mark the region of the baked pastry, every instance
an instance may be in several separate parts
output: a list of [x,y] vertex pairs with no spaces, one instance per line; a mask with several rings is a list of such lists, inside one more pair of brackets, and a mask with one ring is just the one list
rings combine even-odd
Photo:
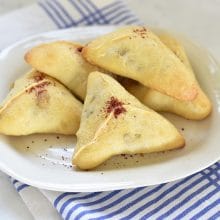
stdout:
[[87,93],[83,108],[79,130],[77,132],[77,142],[73,158],[73,164],[82,169],[91,169],[99,165],[106,160],[111,157],[118,154],[125,154],[146,153],[162,151],[183,147],[184,145],[184,140],[182,136],[172,124],[163,117],[157,113],[140,103],[135,97],[130,94],[114,79],[110,76],[98,72],[94,72],[89,75],[87,87]]
[[170,34],[165,32],[164,32],[157,34],[157,35],[161,41],[163,43],[174,53],[187,68],[193,71],[192,67],[190,63],[184,48],[182,44],[174,37]]
[[71,134],[75,134],[79,127],[82,105],[66,88],[54,79],[46,75],[35,70],[33,70],[26,74],[19,79],[15,81],[14,85],[6,98],[3,102],[0,109],[0,133],[8,135],[13,135],[18,136],[23,135],[27,135],[35,133],[48,133]]
[[82,100],[84,99],[86,92],[86,86],[87,82],[88,74],[93,71],[98,70],[98,68],[92,65],[85,61],[85,60],[81,55],[82,45],[73,42],[63,41],[58,41],[56,42],[46,43],[35,47],[26,53],[25,58],[26,62],[30,64],[33,68],[37,70],[55,78],[65,85],[68,88],[78,97]]
[[172,51],[166,47],[154,33],[144,27],[135,26],[133,27],[127,27],[119,29],[113,32],[100,37],[94,40],[85,46],[82,51],[83,56],[92,64],[100,67],[106,70],[121,76],[133,79],[150,88],[180,100],[190,101],[196,98],[198,91],[196,83],[192,79],[190,71],[185,66],[176,56]]
[[199,85],[197,81],[187,56],[183,47],[178,41],[168,34],[164,33],[159,36],[161,40],[166,46],[172,50],[181,61],[188,69],[191,75],[191,77],[197,85],[198,91],[198,95],[194,100],[190,101],[181,101],[174,98],[161,93],[155,90],[146,87],[136,81],[128,79],[122,79],[120,80],[123,85],[127,90],[135,96],[143,103],[149,107],[157,111],[169,112],[174,113],[187,119],[195,120],[199,120],[203,119],[209,115],[211,111],[212,107],[211,102],[202,90]]

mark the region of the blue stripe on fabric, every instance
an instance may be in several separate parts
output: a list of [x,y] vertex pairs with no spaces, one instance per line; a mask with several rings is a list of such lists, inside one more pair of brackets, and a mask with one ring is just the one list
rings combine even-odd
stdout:
[[200,172],[215,186],[216,186],[217,189],[219,186],[217,182],[217,176],[215,180],[211,178],[211,175],[215,175],[216,174],[212,171],[215,171],[211,168],[209,168],[205,169],[209,171],[209,173],[207,174],[203,171]]
[[125,16],[118,20],[113,22],[113,24],[118,24],[122,23],[131,18],[133,18],[133,16],[132,15],[128,15],[126,16]]
[[87,25],[92,25],[93,24],[93,20],[91,21],[90,22],[91,16],[87,16],[83,11],[77,4],[77,2],[73,0],[69,0],[69,1],[77,10],[86,22]]
[[[105,16],[108,21],[107,16],[109,12],[107,12],[109,11],[105,12],[105,11],[110,9],[114,6],[118,6],[116,9],[115,7],[113,12],[110,12],[111,13],[117,12],[120,8],[119,9],[119,4],[116,4],[117,3],[118,3],[117,1],[115,4],[112,4],[111,3],[111,7],[108,7],[106,6],[101,9],[105,15]],[[95,13],[96,12],[92,13],[88,16],[83,16],[79,21],[78,20],[76,24],[78,25],[82,23],[90,18],[91,15],[92,17]],[[126,6],[121,6],[121,10],[122,9]]]
[[55,200],[53,205],[54,205],[55,208],[57,208],[58,203],[65,197],[71,195],[75,195],[79,193],[71,192],[65,192],[67,193],[63,193],[58,196]]
[[142,24],[138,18],[134,18],[136,19],[131,19],[126,21],[125,24],[126,25],[132,24],[139,25],[143,25],[143,22]]
[[214,167],[210,167],[206,169],[207,170],[210,172],[207,174],[205,172],[205,169],[204,172],[205,174],[204,175],[207,175],[212,176],[210,175],[215,174],[219,177],[220,177],[220,173],[218,173],[220,170],[219,171],[220,167],[216,166]]
[[153,189],[142,195],[136,199],[131,202],[127,203],[126,205],[115,211],[111,213],[110,213],[107,215],[96,218],[93,219],[96,220],[100,220],[110,218],[126,210],[140,201],[153,194],[157,192],[163,187],[166,185],[164,184],[162,184],[158,186],[153,188]]
[[[212,197],[215,193],[219,192],[219,189],[216,189],[212,191],[202,198],[186,209],[180,214],[178,216],[177,215],[175,219],[178,220],[176,219],[181,219],[185,216],[191,211],[197,207],[203,202],[206,200],[207,200]],[[208,184],[202,187],[204,189],[202,190],[201,189],[194,192],[189,196],[190,198],[195,196],[196,195],[197,195],[210,186],[211,186],[211,183]]]
[[[149,201],[144,205],[140,207],[134,211],[124,218],[122,219],[127,219],[132,218],[140,212],[144,210],[146,208],[154,204],[167,195],[172,191],[176,189],[182,185],[183,184],[188,183],[186,182],[190,181],[191,177],[188,177],[183,180],[176,183],[169,188],[167,189],[154,199],[153,199]],[[198,181],[199,183],[199,180],[197,180],[190,184],[191,186],[193,183]]]
[[[166,212],[157,218],[159,219],[163,219],[165,217],[170,215],[178,209],[180,208],[195,196],[196,196],[196,193],[202,192],[204,190],[209,186],[210,186],[210,183],[207,183],[191,194],[179,203],[178,203]],[[189,190],[192,189],[187,186],[188,189],[187,190],[187,191]],[[181,192],[183,193],[186,192],[186,191]],[[175,198],[173,199],[175,199],[179,198],[177,197]],[[166,206],[162,206],[162,208],[164,207]],[[196,186],[198,184],[197,182]],[[192,186],[193,187],[196,185]]]
[[209,217],[209,220],[215,220],[220,219],[220,212],[219,209],[216,213]]
[[62,27],[62,25],[60,23],[53,14],[52,12],[51,14],[51,12],[48,8],[47,6],[40,2],[38,2],[39,6],[41,6],[41,7],[52,20],[60,30]]
[[101,10],[104,11],[109,9],[117,5],[119,8],[120,5],[124,7],[125,7],[125,6],[124,2],[120,1],[114,1],[114,2],[102,7]]
[[218,163],[215,168],[211,168],[212,172],[214,172],[215,175],[219,178],[220,178],[220,163]]
[[66,20],[64,19],[62,15],[54,5],[51,5],[53,4],[49,1],[45,1],[45,2],[48,6],[49,7],[53,10],[59,20],[62,22],[63,26],[62,25],[63,28],[68,26],[68,24]]
[[123,9],[118,12],[113,14],[114,15],[108,18],[109,22],[111,22],[115,20],[116,19],[120,18],[120,17],[125,15],[129,15],[132,13],[127,9]]
[[19,181],[15,179],[15,181],[14,179],[12,183],[15,184]]
[[125,8],[125,6],[124,5],[114,4],[116,5],[111,5],[113,6],[105,9],[102,9],[102,11],[106,14],[104,14],[106,18],[110,19],[109,18],[108,16],[113,15],[119,11],[122,10],[126,9]]
[[[92,19],[91,16],[95,16],[96,14],[96,12],[92,13],[88,15],[87,15],[75,4],[77,3],[72,1],[74,0],[69,0],[70,2],[76,10],[80,13],[82,17],[80,20],[76,21],[72,20],[74,23],[65,24],[64,26],[60,24],[50,11],[44,5],[44,8],[49,15],[52,19],[57,25],[60,28],[67,27],[71,27],[72,25],[76,26],[81,24],[85,22],[85,24],[94,24],[93,20],[92,23],[90,20]],[[117,1],[113,3],[105,6],[100,9],[100,12],[103,12],[107,23],[109,23],[107,17],[108,14],[112,14],[107,11],[112,9],[112,7],[116,7],[112,13],[115,12],[117,12],[120,8],[123,9],[125,8],[125,6],[121,1]],[[65,11],[64,7],[63,10]],[[43,7],[42,4],[41,6]],[[59,6],[58,4],[57,6]]]
[[86,5],[83,1],[79,1],[79,2],[86,11],[88,12],[89,16],[93,18],[94,23],[100,24],[104,24],[101,22],[100,23],[100,18],[95,16],[97,15],[97,14],[96,10],[95,12],[91,11],[87,5],[87,3]]
[[16,188],[17,191],[19,192],[25,188],[29,187],[29,185],[25,184],[23,184]]
[[[118,191],[113,191],[107,195],[95,201],[85,203],[77,204],[70,209],[67,214],[65,218],[67,220],[69,220],[73,212],[79,208],[82,207],[95,205],[106,201],[110,199],[114,196],[121,192],[121,190],[116,190]],[[75,217],[74,219],[80,219],[76,217]]]
[[[209,211],[218,205],[220,206],[220,200],[220,199],[215,200],[213,203],[212,203],[204,208],[198,213],[191,218],[191,220],[196,220],[201,218],[199,217],[201,217],[207,213]],[[220,212],[220,207],[219,208],[219,214]]]
[[87,2],[95,11],[96,12],[98,13],[100,18],[101,18],[103,22],[101,23],[105,24],[108,24],[108,22],[105,17],[102,13],[102,8],[101,10],[90,0],[86,0]]
[[137,188],[126,194],[121,196],[121,197],[114,201],[104,206],[100,208],[96,209],[83,211],[76,216],[76,217],[74,218],[79,219],[86,215],[91,214],[95,212],[102,212],[107,210],[119,204],[130,197],[141,191],[145,189],[144,187],[140,187],[142,188]]
[[[159,216],[158,220],[159,219],[162,219],[167,216],[171,214],[182,206],[185,202],[185,200],[184,200],[180,203],[179,203],[173,207],[165,213],[163,215]],[[202,178],[205,180],[207,180],[206,176],[202,175]],[[158,207],[161,209],[165,206],[161,206],[164,204],[162,204]],[[188,177],[190,178],[193,176]],[[196,174],[195,174],[193,175],[198,175]]]
[[66,207],[71,203],[77,200],[79,200],[88,199],[96,196],[102,193],[103,192],[96,192],[92,193],[82,196],[71,198],[64,202],[59,211],[60,214],[62,215]]
[[[119,6],[119,4],[116,4],[117,2],[113,5],[112,3],[111,7],[106,7],[108,6],[103,7],[102,12],[103,10],[103,14],[104,12],[107,20],[108,18],[107,19],[108,11],[108,10],[112,8],[114,6]],[[84,21],[88,20],[88,17],[89,19],[91,15],[92,16],[96,13],[92,13],[88,16],[85,16],[78,21],[77,20],[76,25],[82,24]],[[113,11],[117,12],[118,10],[118,8],[114,8],[116,9]],[[123,6],[122,8],[124,8]]]
[[[111,15],[117,12],[122,9],[122,11],[125,7],[126,9],[126,7],[123,3],[122,1],[117,1],[115,2],[114,2],[101,8],[100,11],[101,12],[102,12],[104,17],[105,17],[107,23],[110,23],[108,17],[108,15]],[[93,15],[97,12],[95,12],[90,15]]]
[[72,17],[67,11],[57,0],[53,0],[53,2],[62,12],[69,21],[71,25],[75,25],[75,22]]
[[[218,174],[218,167],[214,168],[208,167],[210,168],[207,168],[210,172],[209,176],[208,174],[207,177],[210,181],[211,182],[217,187],[215,188],[219,188],[220,186],[217,182],[219,179],[220,181],[220,174]],[[214,179],[210,176],[214,175],[216,178]],[[203,171],[204,175],[207,175],[204,173]]]

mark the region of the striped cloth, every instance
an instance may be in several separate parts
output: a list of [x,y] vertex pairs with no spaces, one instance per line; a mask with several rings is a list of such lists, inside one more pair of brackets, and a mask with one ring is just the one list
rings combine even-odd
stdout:
[[[38,191],[38,194],[43,194],[65,220],[80,220],[95,219],[99,220],[108,219],[122,219],[126,220],[131,219],[156,219],[160,220],[165,219],[213,219],[211,220],[220,219],[220,163],[217,163],[212,166],[200,172],[181,180],[159,185],[132,189],[103,192],[82,193],[60,192],[55,192],[43,190]],[[29,208],[30,204],[34,202],[35,208],[51,213],[51,208],[47,205],[45,210],[45,203],[41,197],[39,200],[39,195],[35,195],[37,189],[19,182],[16,179],[11,181]],[[39,216],[39,211],[34,215]],[[33,213],[35,210],[29,210]],[[55,219],[55,217],[50,219]]]
[[[37,219],[52,219],[54,220],[62,218],[67,220],[102,219],[189,219],[220,219],[220,163],[217,163],[212,166],[200,172],[181,180],[161,185],[137,188],[133,189],[102,192],[82,193],[56,192],[38,189],[27,185],[11,178],[12,183],[20,195],[32,214]],[[61,29],[76,26],[88,25],[119,24],[141,24],[139,20],[126,6],[123,1],[103,0],[44,0],[35,5],[33,14],[42,15],[39,17],[49,29]],[[55,211],[57,210],[60,215]]]
[[126,24],[135,24],[140,23],[139,19],[128,9],[126,7],[123,1],[101,0],[71,0],[67,1],[49,0],[45,0],[38,3],[42,8],[53,21],[59,29],[67,28],[75,26],[90,25],[104,25],[109,24],[113,25]]

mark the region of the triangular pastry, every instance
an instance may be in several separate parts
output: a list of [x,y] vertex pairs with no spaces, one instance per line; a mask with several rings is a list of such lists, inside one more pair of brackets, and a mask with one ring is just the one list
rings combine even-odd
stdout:
[[26,135],[34,133],[48,133],[71,134],[75,134],[79,127],[82,105],[66,88],[54,79],[35,70],[33,70],[14,82],[13,87],[6,98],[3,102],[0,109],[0,133],[8,135],[13,135],[17,136],[22,135]]
[[187,56],[184,48],[180,42],[175,38],[169,34],[165,32],[164,32],[157,34],[157,35],[161,41],[163,43],[174,53],[187,68],[192,70],[192,67]]
[[140,153],[145,153],[162,151],[182,147],[184,146],[184,139],[173,125],[163,117],[157,113],[142,104],[133,96],[128,93],[118,82],[108,75],[98,72],[94,72],[89,75],[87,87],[87,95],[85,100],[81,118],[80,127],[77,133],[77,143],[73,159],[73,163],[82,169],[91,169],[99,165],[106,160],[114,155],[125,153],[131,154]]
[[92,41],[82,49],[82,55],[92,64],[96,65],[113,73],[135,80],[148,87],[151,88],[180,100],[192,100],[196,98],[198,91],[197,85],[195,83],[191,78],[190,72],[176,56],[176,55],[165,46],[156,35],[151,32],[150,30],[143,27],[126,27],[100,37]]
[[188,69],[191,75],[192,79],[196,82],[198,90],[198,95],[194,100],[190,101],[181,101],[161,93],[155,90],[150,89],[135,81],[128,79],[122,79],[121,82],[126,89],[135,96],[143,103],[149,107],[157,111],[170,112],[174,113],[187,119],[196,120],[200,120],[206,117],[210,114],[212,107],[211,103],[208,98],[204,93],[197,82],[193,71],[184,49],[182,45],[178,41],[168,34],[162,33],[164,34],[158,35],[163,43],[172,50],[181,61]]
[[81,55],[82,45],[73,42],[63,41],[54,42],[42,44],[33,48],[28,52],[26,53],[25,58],[26,62],[30,64],[33,68],[37,70],[55,78],[65,85],[67,87],[76,95],[82,100],[83,100],[86,94],[86,86],[88,75],[90,72],[98,70],[98,68],[88,63]]

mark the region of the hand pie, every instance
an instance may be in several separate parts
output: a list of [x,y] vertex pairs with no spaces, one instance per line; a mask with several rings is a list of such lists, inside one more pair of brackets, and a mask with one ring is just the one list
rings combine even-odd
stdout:
[[192,78],[190,72],[176,56],[176,55],[165,46],[156,35],[151,32],[150,30],[143,27],[126,27],[105,35],[94,40],[84,47],[82,51],[83,56],[91,63],[118,75],[133,79],[150,88],[180,100],[193,100],[197,97],[198,89],[196,83]]
[[79,127],[80,118],[82,109],[82,104],[62,85],[54,79],[34,70],[26,74],[21,78],[15,81],[14,86],[2,104],[0,111],[0,133],[8,135],[13,135],[17,136],[22,135],[26,135],[34,133],[48,133],[71,134],[75,134]]
[[58,41],[50,43],[43,44],[32,49],[25,55],[25,59],[31,66],[39,71],[44,73],[57,79],[67,87],[77,96],[82,100],[83,100],[86,94],[86,86],[87,82],[88,74],[93,71],[98,70],[98,68],[92,65],[85,61],[85,60],[81,55],[82,45],[76,43],[64,41]]
[[[161,41],[163,43],[174,53],[187,68],[193,71],[192,68],[192,67],[189,61],[184,48],[181,43],[174,38],[174,37],[169,34],[165,32],[164,32],[157,35]],[[194,78],[194,75],[193,76]]]
[[156,111],[172,112],[187,119],[196,120],[200,120],[206,117],[210,114],[212,107],[210,102],[208,98],[204,93],[197,82],[193,71],[184,49],[180,43],[168,34],[158,35],[164,44],[172,50],[186,67],[188,68],[192,78],[196,81],[198,90],[198,95],[194,100],[190,101],[181,101],[161,93],[155,90],[147,88],[139,83],[132,80],[126,79],[122,79],[121,82],[126,89],[140,100],[140,101]]
[[77,144],[75,149],[75,153],[73,157],[73,163],[82,169],[91,169],[99,165],[110,157],[114,155],[125,153],[131,154],[140,153],[145,153],[161,151],[184,147],[184,139],[173,125],[163,117],[157,113],[142,104],[133,96],[128,93],[118,82],[108,75],[98,72],[94,72],[89,75],[87,89],[87,95],[85,100],[81,118],[80,127],[77,133]]

